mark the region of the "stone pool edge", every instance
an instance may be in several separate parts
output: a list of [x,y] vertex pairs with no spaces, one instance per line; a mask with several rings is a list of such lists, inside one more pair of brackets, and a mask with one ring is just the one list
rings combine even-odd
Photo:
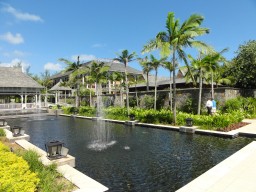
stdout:
[[75,185],[78,189],[72,192],[81,192],[85,191],[90,192],[90,191],[95,192],[95,191],[100,192],[108,191],[108,188],[97,181],[91,178],[74,168],[75,166],[75,159],[73,156],[69,155],[66,157],[59,159],[51,161],[47,158],[47,153],[43,150],[33,144],[29,142],[31,136],[27,135],[14,137],[13,138],[11,130],[9,132],[10,126],[0,126],[0,129],[4,130],[6,134],[6,138],[10,141],[9,142],[15,143],[14,142],[26,150],[32,150],[36,152],[40,156],[39,160],[46,166],[50,164],[55,163],[57,164],[57,171],[62,174],[62,176],[68,180]]
[[[196,128],[198,127],[194,127],[194,133],[197,134],[203,135],[220,137],[225,138],[230,138],[245,137],[256,138],[256,128],[255,130],[251,131],[251,127],[254,126],[256,127],[256,120],[250,120],[246,119],[242,121],[245,122],[251,123],[250,124],[236,130],[231,131],[227,132],[215,131],[199,129]],[[135,122],[133,123],[131,123],[130,126],[137,125],[139,125],[145,127],[161,129],[168,130],[184,132],[185,131],[181,131],[181,127],[183,128],[183,126],[180,127],[176,126],[163,125],[157,124],[152,124]],[[72,117],[79,118],[94,120],[96,118],[94,117],[90,117],[75,115],[60,114],[60,116]],[[127,121],[108,119],[101,119],[104,120],[107,122],[111,122],[115,123],[124,124],[128,125],[127,122]],[[250,128],[249,132],[247,127],[250,127],[249,130]],[[189,129],[191,128],[189,127],[188,127]],[[131,122],[133,121],[128,121]]]

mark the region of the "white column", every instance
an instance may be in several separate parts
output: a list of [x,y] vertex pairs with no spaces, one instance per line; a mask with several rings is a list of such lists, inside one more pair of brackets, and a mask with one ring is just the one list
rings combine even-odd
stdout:
[[39,94],[39,108],[41,108],[41,94]]
[[24,102],[25,106],[25,110],[27,107],[27,94],[25,94],[25,104]]
[[24,99],[23,98],[23,94],[19,96],[21,96],[21,107],[23,110],[23,105]]
[[58,102],[57,99],[58,101],[58,94],[56,90],[55,95],[55,104],[59,103]]
[[38,98],[37,97],[37,93],[35,96],[35,108],[37,108]]

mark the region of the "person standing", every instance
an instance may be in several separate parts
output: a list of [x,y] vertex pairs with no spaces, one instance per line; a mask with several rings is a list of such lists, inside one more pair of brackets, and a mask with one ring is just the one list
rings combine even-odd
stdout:
[[212,97],[212,114],[215,114],[216,112],[216,102]]
[[212,110],[213,104],[211,99],[209,98],[206,103],[206,106],[208,115],[211,115],[212,114]]

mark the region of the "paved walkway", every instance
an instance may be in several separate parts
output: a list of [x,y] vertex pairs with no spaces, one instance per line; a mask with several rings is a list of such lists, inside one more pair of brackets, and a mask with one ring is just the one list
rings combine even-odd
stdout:
[[[256,141],[252,142],[234,154],[203,174],[180,189],[176,192],[256,192],[256,184],[255,180],[256,176]],[[230,132],[234,133],[239,133],[239,135],[247,135],[256,136],[256,120],[244,120],[244,122],[249,122],[252,123],[239,129]]]

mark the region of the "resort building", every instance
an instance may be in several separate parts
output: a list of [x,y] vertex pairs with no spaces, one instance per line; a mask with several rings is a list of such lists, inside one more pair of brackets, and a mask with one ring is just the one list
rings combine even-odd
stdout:
[[41,91],[44,87],[42,86],[34,80],[29,76],[22,72],[22,69],[17,67],[0,67],[0,108],[1,110],[16,109],[24,109],[41,108]]
[[[125,68],[124,64],[120,63],[121,62],[114,61],[110,59],[97,59],[99,60],[95,60],[87,62],[82,64],[81,68],[87,67],[91,68],[90,67],[94,61],[95,62],[98,64],[102,62],[104,62],[105,67],[106,66],[109,66],[109,74],[113,73],[114,72],[119,72],[123,74],[125,73]],[[54,86],[61,81],[63,82],[67,82],[70,78],[70,73],[71,75],[72,71],[67,71],[69,72],[61,72],[55,75],[51,76],[51,79],[53,83],[53,87]],[[103,93],[106,94],[111,94],[116,91],[115,89],[115,84],[121,85],[120,84],[121,82],[120,81],[116,82],[109,80],[108,79],[108,83],[104,84],[103,87]],[[140,71],[129,66],[126,67],[126,68],[128,76],[140,79],[140,81],[144,80],[144,77],[142,71]],[[88,89],[92,89],[95,91],[96,87],[97,86],[93,85],[92,86],[86,83],[86,82],[83,77],[82,84]],[[64,92],[59,92],[59,95],[63,95],[61,96],[64,97]],[[71,87],[75,90],[72,91],[75,91],[76,87]],[[61,84],[58,85],[59,89],[60,89]],[[85,76],[87,75],[86,73]]]

